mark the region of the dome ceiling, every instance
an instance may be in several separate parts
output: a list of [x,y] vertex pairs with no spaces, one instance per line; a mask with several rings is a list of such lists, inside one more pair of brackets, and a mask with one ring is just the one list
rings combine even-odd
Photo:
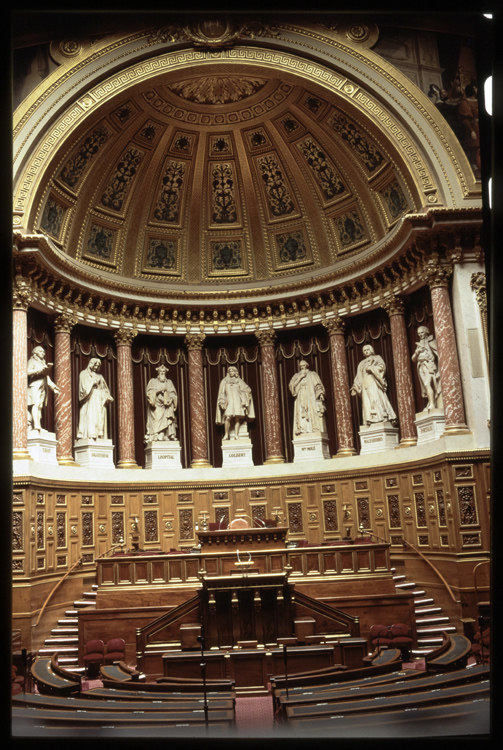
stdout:
[[156,293],[270,288],[279,283],[317,277],[370,253],[405,213],[419,209],[419,198],[410,177],[401,169],[396,155],[378,132],[368,130],[363,116],[340,96],[291,76],[274,77],[262,68],[251,66],[223,75],[217,66],[190,75],[183,71],[131,87],[96,110],[65,143],[49,169],[50,178],[36,200],[35,230],[44,232],[63,253],[97,278],[122,279]]

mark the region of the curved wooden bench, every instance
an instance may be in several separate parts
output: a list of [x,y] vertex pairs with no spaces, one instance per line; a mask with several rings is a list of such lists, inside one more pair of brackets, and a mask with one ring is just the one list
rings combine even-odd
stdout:
[[363,662],[369,666],[380,666],[392,663],[399,663],[399,669],[402,665],[402,657],[400,649],[394,648],[382,648],[380,649],[376,649],[373,653],[368,656],[364,657]]
[[40,693],[45,694],[72,695],[81,691],[81,679],[80,675],[71,673],[61,667],[57,663],[57,652],[50,657],[40,657],[35,660],[31,667],[31,675]]
[[463,701],[473,701],[490,695],[489,681],[472,684],[458,685],[454,687],[447,687],[434,692],[429,690],[411,695],[396,695],[377,700],[373,697],[369,699],[326,702],[310,705],[286,706],[286,712],[287,718],[296,718],[335,715],[344,716],[348,714],[363,713],[371,713],[431,705],[444,704]]
[[[204,699],[176,700],[166,700],[160,701],[156,699],[149,701],[140,700],[136,701],[123,701],[108,697],[107,699],[97,698],[74,698],[70,701],[64,696],[32,694],[13,696],[11,705],[19,707],[30,707],[67,710],[72,711],[78,710],[91,711],[131,711],[155,712],[192,711],[204,708]],[[235,700],[229,699],[215,699],[207,703],[209,711],[218,710],[235,710]]]
[[[12,713],[13,720],[40,724],[45,723],[59,727],[70,727],[91,726],[95,727],[110,726],[137,726],[145,725],[145,727],[164,726],[175,726],[179,724],[196,725],[206,724],[205,713],[202,707],[192,711],[154,712],[148,712],[132,713],[128,711],[81,710],[75,712],[59,709],[38,708],[34,710],[27,707],[13,706]],[[216,709],[208,713],[208,723],[223,722],[229,725],[234,725],[235,719],[233,710]]]
[[439,648],[425,655],[425,665],[427,671],[437,671],[454,670],[466,667],[472,644],[466,636],[459,634],[448,634],[444,630],[444,642]]
[[[135,689],[127,690],[116,689],[115,687],[96,687],[81,693],[81,697],[85,699],[95,699],[113,700],[128,703],[135,700],[147,703],[154,701],[167,701],[171,702],[180,701],[193,700],[204,701],[204,696],[202,691],[192,692],[183,692],[179,691],[167,692],[149,691],[148,689],[139,691]],[[210,687],[206,696],[208,701],[229,699],[235,702],[236,696],[235,690],[213,692]]]
[[121,661],[112,664],[100,666],[100,677],[104,680],[112,680],[122,682],[127,681],[137,682],[141,680],[145,680],[145,676],[139,671],[133,668],[128,667],[126,663]]
[[424,672],[419,672],[419,678],[411,680],[398,679],[387,683],[376,683],[354,687],[341,686],[328,691],[319,692],[307,690],[303,693],[276,696],[280,707],[280,718],[285,716],[287,707],[298,705],[313,705],[321,702],[333,705],[335,711],[338,702],[367,699],[381,699],[396,695],[412,695],[416,693],[481,682],[489,679],[490,673],[489,667],[484,669],[465,669],[445,674],[428,674]]

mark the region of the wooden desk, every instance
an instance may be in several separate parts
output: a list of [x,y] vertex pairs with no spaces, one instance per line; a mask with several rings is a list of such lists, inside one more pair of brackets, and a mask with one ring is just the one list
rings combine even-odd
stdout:
[[286,537],[289,527],[274,527],[270,528],[263,527],[259,528],[211,530],[200,530],[196,532],[200,543],[202,552],[217,551],[229,551],[238,550],[243,551],[284,549],[286,545]]

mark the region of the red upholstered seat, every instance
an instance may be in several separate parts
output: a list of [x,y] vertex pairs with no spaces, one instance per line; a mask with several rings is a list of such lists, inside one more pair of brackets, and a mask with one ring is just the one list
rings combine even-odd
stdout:
[[386,626],[381,624],[371,625],[370,632],[371,640],[373,648],[388,646],[391,642],[391,635],[389,626]]
[[407,658],[411,647],[412,647],[413,641],[409,634],[410,630],[409,626],[403,623],[392,624],[390,631],[392,638],[391,646],[394,647],[399,648],[402,653],[402,657]]
[[85,668],[87,674],[89,665],[101,665],[104,660],[104,653],[105,647],[103,641],[99,639],[92,639],[85,644],[83,657]]
[[106,653],[104,659],[105,663],[109,664],[116,661],[120,661],[124,660],[125,654],[125,641],[121,638],[112,638],[107,643],[107,648]]

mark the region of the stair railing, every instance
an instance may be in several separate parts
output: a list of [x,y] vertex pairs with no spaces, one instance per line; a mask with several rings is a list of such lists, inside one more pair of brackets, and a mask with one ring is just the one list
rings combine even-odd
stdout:
[[[31,627],[35,627],[38,625],[42,615],[51,598],[59,587],[74,570],[80,565],[82,561],[82,557],[80,557],[74,564],[59,580],[55,585],[49,594],[46,598],[39,612],[36,622]],[[98,558],[108,554],[109,552],[118,547],[124,544],[117,544],[112,547],[105,552],[98,556]]]
[[477,578],[476,573],[479,567],[485,565],[490,565],[490,561],[488,560],[487,560],[479,562],[473,569],[473,571],[474,587],[476,596],[476,600],[478,603],[479,598],[479,594],[477,584]]
[[408,546],[416,552],[433,570],[441,580],[448,592],[450,596],[454,603],[459,604],[461,600],[457,600],[453,592],[445,578],[431,561],[411,543],[402,538],[402,542],[404,546]]

